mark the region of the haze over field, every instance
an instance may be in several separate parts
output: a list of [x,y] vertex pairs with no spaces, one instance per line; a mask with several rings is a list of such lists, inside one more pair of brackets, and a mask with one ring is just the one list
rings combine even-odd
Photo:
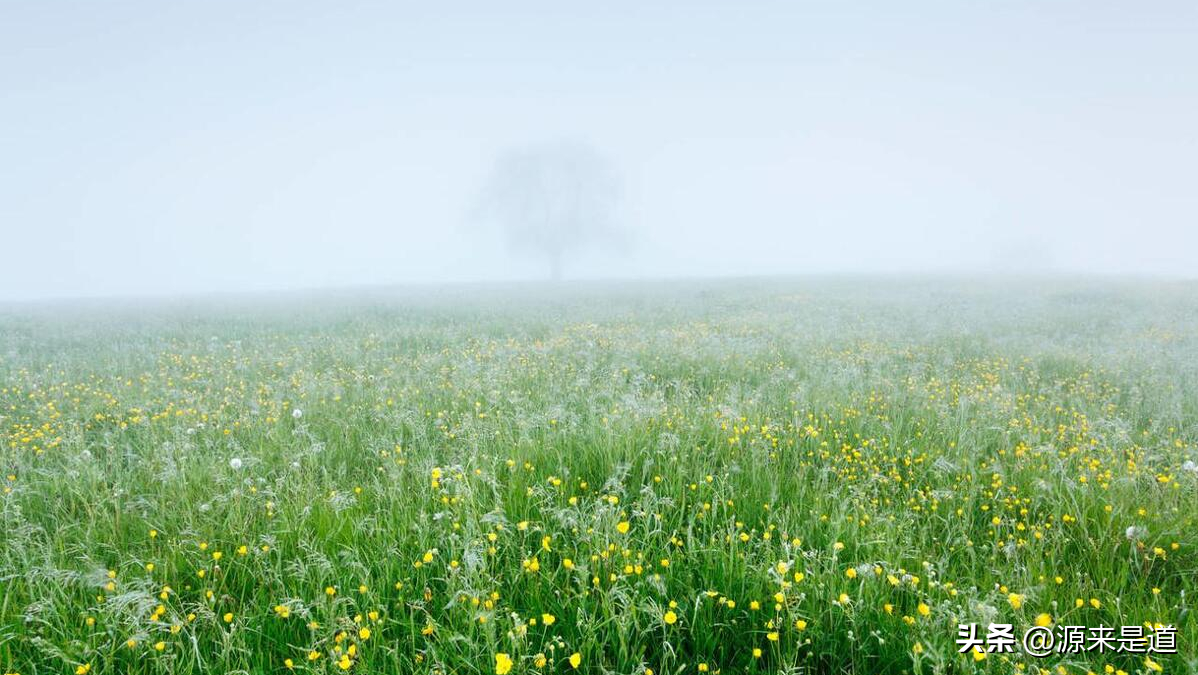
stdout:
[[476,223],[470,212],[497,158],[509,150],[562,139],[592,147],[611,164],[621,183],[612,218],[631,235],[618,251],[583,250],[565,260],[565,278],[702,276],[847,272],[1072,272],[1195,276],[1198,272],[1198,191],[1194,191],[1198,97],[1198,4],[1181,1],[1153,3],[1032,2],[939,4],[727,3],[464,3],[459,5],[267,3],[3,3],[0,12],[0,300],[427,282],[547,278],[545,262],[508,247],[502,234]]

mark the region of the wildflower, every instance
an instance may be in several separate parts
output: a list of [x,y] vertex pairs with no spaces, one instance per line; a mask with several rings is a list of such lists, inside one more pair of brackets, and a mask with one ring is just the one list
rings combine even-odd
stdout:
[[627,521],[622,521],[617,524],[616,529],[621,534],[626,534],[629,530],[631,524]]
[[551,626],[556,620],[555,616],[546,612],[541,615],[541,622],[546,626]]
[[663,621],[668,625],[672,625],[676,623],[678,619],[677,615],[673,610],[668,610],[663,617]]
[[368,641],[371,636],[371,630],[366,627],[362,627],[359,631],[359,636],[360,640],[364,641]]
[[1046,627],[1052,625],[1052,618],[1050,614],[1046,613],[1039,613],[1035,618],[1034,622],[1036,626],[1042,627]]
[[243,463],[241,459],[237,457],[234,457],[229,460],[229,464],[230,468],[234,470],[238,470],[242,468]]
[[225,623],[230,623],[234,620],[234,615],[231,611],[223,615],[223,619]]
[[293,419],[300,419],[303,415],[302,409],[296,408],[292,410],[292,415]]
[[920,615],[926,617],[930,615],[930,607],[925,603],[922,602],[918,604],[917,610]]
[[505,675],[511,671],[513,664],[513,662],[509,654],[503,652],[494,654],[495,664],[495,671],[496,675]]
[[274,611],[280,618],[287,619],[290,615],[290,608],[285,605],[275,605]]
[[1013,609],[1020,609],[1022,606],[1024,598],[1022,595],[1015,593],[1009,593],[1007,597],[1008,601],[1010,605]]
[[582,657],[580,653],[576,652],[569,657],[569,663],[574,669],[578,669],[581,665]]
[[857,576],[857,570],[851,567],[845,570],[845,576],[850,579],[855,579]]

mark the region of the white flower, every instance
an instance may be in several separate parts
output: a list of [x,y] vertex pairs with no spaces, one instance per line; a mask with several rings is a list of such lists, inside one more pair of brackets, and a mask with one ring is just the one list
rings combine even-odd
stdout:
[[243,463],[240,458],[234,457],[229,460],[229,465],[233,470],[237,470],[241,469]]
[[303,414],[302,410],[298,408],[292,409],[292,417],[295,419],[300,419]]
[[1192,460],[1187,460],[1183,463],[1182,468],[1183,470],[1191,472],[1198,472],[1198,465]]
[[1147,535],[1147,530],[1140,526],[1133,525],[1128,527],[1125,532],[1125,537],[1130,541],[1136,541],[1143,538]]

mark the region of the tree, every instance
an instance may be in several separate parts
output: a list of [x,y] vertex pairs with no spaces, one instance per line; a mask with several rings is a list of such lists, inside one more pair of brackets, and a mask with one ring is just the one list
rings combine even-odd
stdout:
[[498,157],[477,205],[476,213],[482,220],[502,227],[511,247],[541,258],[547,262],[552,280],[561,280],[565,258],[588,247],[612,246],[622,241],[622,232],[614,225],[614,212],[619,193],[619,187],[615,172],[607,161],[589,146],[575,142],[551,142],[506,151]]

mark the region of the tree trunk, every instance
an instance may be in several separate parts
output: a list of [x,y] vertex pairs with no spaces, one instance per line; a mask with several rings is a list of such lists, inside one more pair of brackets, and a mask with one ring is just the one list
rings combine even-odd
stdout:
[[560,251],[551,251],[549,256],[550,268],[550,277],[553,282],[560,282],[562,279],[562,255]]

